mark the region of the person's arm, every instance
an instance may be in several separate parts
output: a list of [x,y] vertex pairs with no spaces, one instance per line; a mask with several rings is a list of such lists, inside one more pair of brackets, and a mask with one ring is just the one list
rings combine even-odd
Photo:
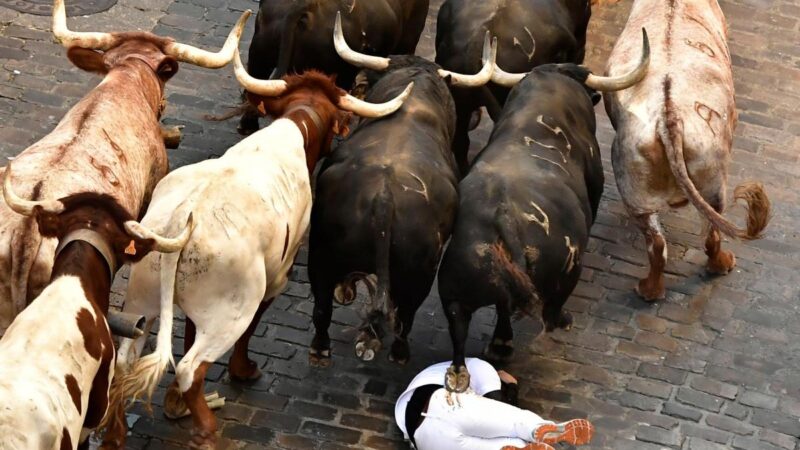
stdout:
[[501,382],[501,389],[485,393],[483,397],[509,404],[514,406],[518,406],[518,383],[516,379],[505,371],[501,370],[497,372]]

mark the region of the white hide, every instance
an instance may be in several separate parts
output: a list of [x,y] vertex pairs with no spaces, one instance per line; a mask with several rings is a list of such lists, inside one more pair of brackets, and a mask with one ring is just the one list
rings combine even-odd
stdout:
[[[80,309],[86,309],[96,318],[92,304],[87,300],[79,278],[72,276],[62,276],[51,283],[14,321],[0,341],[0,433],[0,449],[29,450],[59,450],[64,427],[69,431],[73,449],[78,447],[92,384],[101,362],[88,354],[76,319]],[[76,408],[64,381],[67,374],[76,378],[81,394],[81,413]],[[109,385],[114,373],[113,361],[109,371]]]
[[704,198],[713,198],[724,191],[736,114],[730,57],[726,41],[727,24],[716,0],[636,0],[627,23],[608,61],[609,75],[620,75],[630,70],[637,64],[641,46],[641,29],[646,27],[651,43],[651,60],[646,78],[629,89],[604,94],[607,109],[617,132],[612,149],[615,176],[625,204],[634,216],[660,211],[687,198],[672,173],[659,136],[659,128],[665,121],[665,79],[671,79],[670,97],[676,113],[683,123],[683,147],[688,173]]
[[[30,200],[36,184],[41,183],[39,199],[57,199],[80,192],[104,193],[110,195],[134,217],[138,216],[144,200],[148,197],[156,181],[167,172],[167,161],[157,117],[160,88],[152,70],[141,63],[138,69],[114,70],[93,90],[69,111],[53,131],[26,149],[13,160],[13,188],[20,197]],[[12,212],[0,195],[0,335],[4,332],[16,315],[25,307],[27,299],[34,299],[49,282],[57,239],[42,239],[34,219]]]
[[[290,119],[278,119],[268,127],[253,134],[230,149],[221,157],[176,169],[158,184],[142,224],[160,233],[178,230],[185,225],[189,212],[193,213],[196,226],[187,245],[181,253],[175,280],[175,302],[196,325],[197,334],[194,345],[177,366],[177,379],[182,392],[190,387],[195,370],[204,361],[213,362],[229,350],[249,325],[261,301],[276,296],[284,290],[293,261],[309,223],[312,198],[302,133]],[[124,308],[126,312],[143,313],[150,321],[159,314],[161,262],[170,257],[152,253],[132,267]],[[143,337],[133,351],[129,339],[121,345],[119,353],[120,368],[127,368],[141,349]],[[158,340],[171,340],[171,323],[167,335]]]

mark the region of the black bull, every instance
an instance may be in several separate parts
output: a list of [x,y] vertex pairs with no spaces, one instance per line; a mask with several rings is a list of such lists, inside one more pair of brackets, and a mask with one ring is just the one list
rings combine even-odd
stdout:
[[330,363],[330,339],[328,334],[334,296],[341,303],[351,303],[355,297],[356,281],[365,281],[372,295],[371,305],[356,345],[356,355],[364,360],[372,360],[381,348],[382,316],[387,315],[395,338],[388,358],[404,364],[409,357],[407,338],[416,312],[430,291],[444,246],[451,233],[458,203],[456,166],[450,148],[455,125],[455,108],[448,88],[437,72],[438,66],[415,56],[393,56],[385,74],[368,71],[369,78],[380,77],[366,98],[372,102],[385,101],[401,91],[411,80],[415,83],[413,91],[400,110],[384,119],[361,121],[351,134],[324,163],[316,183],[316,196],[312,210],[309,261],[309,275],[315,300],[313,319],[316,331],[310,350],[310,363],[325,366]]
[[461,392],[468,384],[464,350],[471,316],[480,307],[495,304],[498,318],[493,338],[486,350],[487,357],[503,360],[512,354],[511,315],[519,311],[533,315],[541,304],[541,315],[547,330],[571,325],[571,317],[561,309],[580,278],[582,253],[586,247],[603,190],[604,177],[599,149],[595,136],[596,125],[591,91],[582,84],[589,72],[572,64],[540,66],[528,75],[511,93],[488,142],[459,186],[460,202],[456,224],[439,272],[439,291],[449,326],[454,349],[453,366],[448,373],[447,388]]
[[[585,51],[586,31],[591,14],[590,0],[447,0],[439,11],[436,38],[436,62],[446,69],[462,73],[473,73],[481,67],[481,51],[484,33],[488,30],[498,38],[497,66],[509,72],[525,73],[539,65],[551,63],[582,63]],[[486,107],[492,119],[496,120],[509,92],[508,88],[493,84],[478,88],[451,87],[457,110],[457,125],[453,148],[462,176],[466,173],[468,166],[469,134],[470,120],[474,112],[482,106]]]
[[[344,34],[349,42],[359,44],[355,49],[368,54],[383,56],[394,54],[413,54],[415,50],[426,21],[430,0],[261,0],[255,26],[255,31],[249,50],[247,70],[253,77],[261,79],[277,79],[290,72],[300,73],[308,69],[316,69],[325,73],[337,75],[337,84],[344,89],[350,89],[358,69],[341,60],[335,50],[332,37],[337,10],[342,12]],[[258,130],[258,115],[249,111],[242,118],[239,129],[243,134]]]

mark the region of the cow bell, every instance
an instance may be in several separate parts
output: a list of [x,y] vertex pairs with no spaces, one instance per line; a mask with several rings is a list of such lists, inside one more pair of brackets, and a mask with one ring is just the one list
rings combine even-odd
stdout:
[[136,339],[144,334],[145,321],[145,317],[142,315],[113,311],[109,311],[107,318],[107,321],[112,334],[125,338]]

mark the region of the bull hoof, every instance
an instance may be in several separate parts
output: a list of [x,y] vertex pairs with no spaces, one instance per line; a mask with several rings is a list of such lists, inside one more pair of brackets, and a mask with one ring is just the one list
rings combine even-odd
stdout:
[[334,297],[335,301],[341,305],[350,305],[355,301],[356,297],[356,292],[353,286],[348,284],[342,283],[337,285],[334,291]]
[[491,362],[503,363],[508,361],[513,354],[514,350],[512,340],[504,341],[500,338],[496,338],[488,344],[483,353],[485,359]]
[[196,429],[192,431],[192,437],[189,443],[189,448],[193,449],[204,450],[214,450],[216,447],[216,435],[214,432],[203,430],[196,430]]
[[[191,412],[184,402],[182,396],[180,397],[180,401],[178,401],[174,398],[174,394],[170,394],[171,389],[168,389],[164,403],[164,416],[171,420],[175,420],[190,416]],[[205,395],[205,400],[210,410],[215,410],[221,408],[225,405],[225,398],[219,396],[218,392],[215,391]],[[178,391],[177,385],[175,385],[175,391]]]
[[262,375],[262,373],[255,362],[248,359],[244,367],[239,367],[233,364],[229,364],[230,376],[232,380],[239,382],[251,382],[259,379]]
[[658,282],[651,282],[649,278],[641,279],[635,290],[637,294],[643,298],[646,302],[652,302],[664,299],[666,294],[663,282],[663,278]]
[[736,266],[736,260],[735,256],[732,252],[724,250],[720,250],[715,258],[709,258],[707,265],[707,271],[712,274],[717,275],[726,275]]
[[391,361],[396,363],[400,365],[406,365],[410,358],[410,352],[409,347],[407,341],[403,341],[397,338],[393,343],[391,350],[389,353],[388,358]]
[[313,367],[327,368],[331,366],[332,362],[330,349],[322,350],[318,350],[313,347],[309,349],[309,365]]
[[445,380],[445,386],[448,392],[463,393],[469,388],[470,382],[470,376],[465,366],[461,366],[457,369],[451,364],[446,373]]
[[365,341],[363,340],[357,342],[355,348],[355,352],[357,357],[363,361],[372,361],[380,350],[382,346],[381,341],[375,338],[372,338]]

